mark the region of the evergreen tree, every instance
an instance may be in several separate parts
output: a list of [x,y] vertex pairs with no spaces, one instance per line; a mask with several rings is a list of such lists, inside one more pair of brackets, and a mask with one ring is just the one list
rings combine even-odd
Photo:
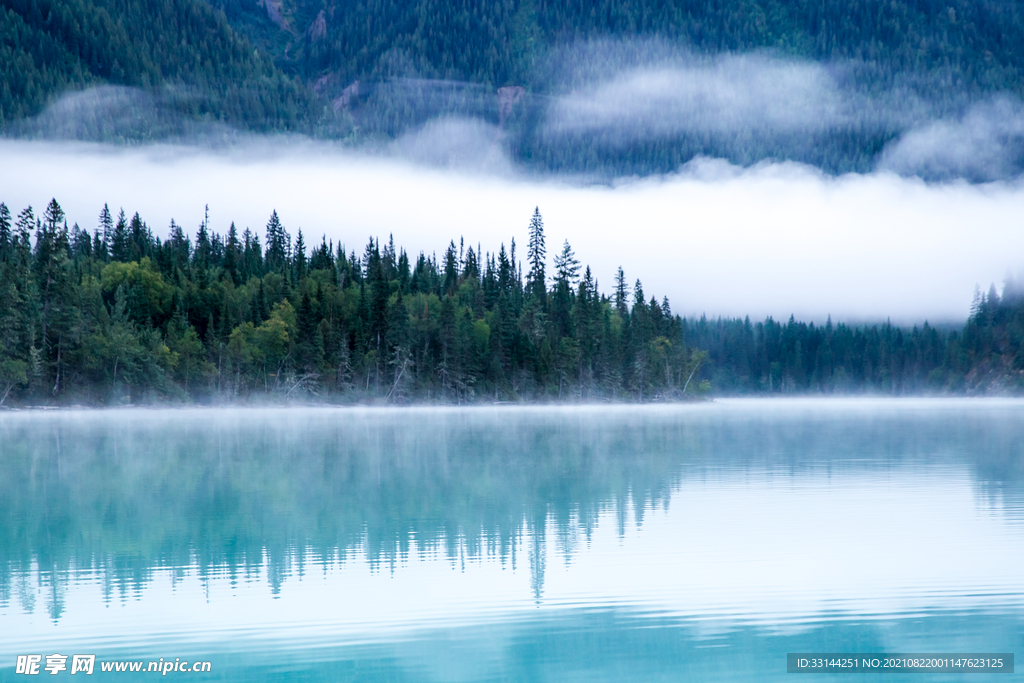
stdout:
[[206,205],[204,212],[204,218],[198,229],[193,257],[194,259],[194,266],[198,269],[206,269],[212,265],[213,248],[208,227],[209,221],[208,205]]
[[458,287],[459,277],[459,260],[453,239],[444,255],[443,293],[449,295],[453,295]]
[[296,241],[294,247],[294,252],[293,265],[296,281],[300,280],[306,276],[307,272],[307,263],[305,242],[300,228],[297,233]]
[[265,266],[268,272],[283,272],[289,263],[289,251],[290,237],[281,223],[274,209],[266,227],[266,243]]
[[126,260],[133,261],[137,261],[146,256],[149,256],[152,250],[153,240],[148,228],[142,220],[138,212],[136,212],[131,219],[128,231],[128,242],[126,256]]
[[11,215],[9,209],[4,203],[0,203],[0,260],[4,260],[11,247],[12,233]]
[[561,253],[555,256],[554,263],[556,274],[556,282],[560,282],[570,287],[574,285],[578,276],[580,265],[568,241],[565,239]]
[[624,319],[628,313],[628,306],[627,301],[629,294],[629,289],[626,283],[624,272],[621,266],[617,270],[616,278],[615,297],[615,308]]
[[98,219],[98,229],[102,237],[102,241],[108,246],[112,244],[114,237],[114,222],[108,204],[104,204]]
[[223,267],[230,277],[233,284],[237,285],[241,284],[241,277],[243,256],[241,243],[239,241],[236,227],[234,222],[232,221],[229,228],[224,254]]
[[127,262],[131,260],[131,253],[128,223],[123,207],[119,213],[117,221],[113,229],[113,237],[109,240],[111,256],[112,260],[119,262]]
[[538,301],[543,308],[546,302],[546,280],[545,267],[546,253],[543,220],[539,211],[539,207],[536,207],[530,222],[527,260],[530,265],[530,269],[527,279],[526,287],[528,294]]

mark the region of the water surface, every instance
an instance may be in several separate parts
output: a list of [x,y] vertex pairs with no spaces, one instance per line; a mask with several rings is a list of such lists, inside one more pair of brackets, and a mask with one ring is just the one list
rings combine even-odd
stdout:
[[[676,406],[533,408],[123,410],[3,413],[0,424],[0,679],[13,681],[17,654],[94,653],[98,660],[210,660],[209,674],[169,673],[198,680],[609,681],[782,679],[788,652],[1015,652],[1024,641],[1024,401],[864,400],[750,400]],[[957,680],[957,676],[913,676],[909,680]]]

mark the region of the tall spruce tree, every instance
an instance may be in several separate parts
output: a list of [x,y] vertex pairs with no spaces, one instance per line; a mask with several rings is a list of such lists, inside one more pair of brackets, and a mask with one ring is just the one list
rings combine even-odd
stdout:
[[628,314],[628,304],[627,300],[629,295],[629,290],[622,267],[620,266],[617,271],[616,278],[615,295],[615,308],[624,319]]
[[242,266],[242,250],[235,224],[232,220],[230,225],[225,245],[223,264],[225,271],[230,277],[233,284],[238,285],[241,283],[240,271]]
[[0,202],[0,261],[3,260],[10,248],[12,236],[12,231],[11,214],[6,204]]
[[108,204],[104,204],[98,219],[98,229],[101,234],[103,242],[109,247],[112,243],[114,236],[114,222]]
[[536,207],[530,222],[527,260],[530,266],[526,286],[528,294],[543,305],[546,301],[546,252],[543,220],[538,207]]
[[266,227],[266,252],[264,261],[266,269],[273,272],[283,272],[289,264],[289,246],[290,238],[274,209]]
[[307,264],[306,247],[301,229],[298,229],[294,247],[293,264],[293,271],[297,282],[307,275]]
[[119,212],[118,217],[113,229],[113,235],[110,241],[111,258],[115,261],[120,262],[126,262],[130,260],[129,234],[128,221],[123,208]]

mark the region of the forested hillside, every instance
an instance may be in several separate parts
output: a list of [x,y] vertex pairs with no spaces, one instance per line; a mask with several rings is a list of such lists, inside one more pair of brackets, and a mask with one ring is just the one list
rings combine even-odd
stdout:
[[200,0],[169,0],[155,3],[138,0],[2,0],[0,8],[0,126],[37,114],[64,92],[102,84],[138,87],[158,99],[161,107],[189,117],[224,122],[234,127],[256,130],[308,130],[317,110],[316,100],[303,85],[284,76],[244,38],[235,33],[222,15]]
[[40,217],[29,207],[14,215],[0,203],[0,405],[177,401],[302,400],[400,402],[671,400],[707,393],[835,393],[1005,392],[1024,388],[1024,299],[1012,289],[979,297],[963,332],[945,332],[931,328],[822,326],[800,323],[688,320],[673,314],[667,299],[647,298],[638,279],[631,287],[620,270],[611,294],[602,294],[589,268],[582,269],[567,241],[555,251],[549,272],[543,219],[537,211],[530,220],[524,261],[514,241],[494,252],[451,241],[441,256],[407,253],[392,243],[371,239],[360,253],[322,241],[309,247],[300,230],[293,239],[274,212],[263,236],[231,226],[224,236],[202,224],[193,240],[173,221],[165,238],[156,237],[139,215],[113,214],[104,206],[93,233],[67,224],[62,209],[54,199]]
[[[96,114],[85,103],[61,113],[63,118],[114,116],[115,121],[59,128],[60,137],[143,140],[191,133],[178,119],[222,122],[241,130],[301,132],[379,147],[439,117],[467,117],[495,128],[490,134],[523,169],[602,176],[669,172],[698,155],[720,157],[745,165],[765,159],[793,159],[833,172],[874,170],[888,145],[935,119],[957,120],[996,98],[1005,108],[985,110],[994,142],[1011,160],[995,171],[926,166],[924,175],[985,180],[1019,173],[1024,146],[1016,125],[1002,126],[1006,116],[1019,117],[1024,89],[1024,11],[1020,4],[993,0],[726,0],[717,4],[684,0],[581,3],[575,0],[502,0],[486,4],[421,0],[351,3],[280,0],[173,0],[153,5],[135,0],[1,0],[0,11],[0,122],[10,134],[54,135],[53,126],[24,123],[64,93],[98,85],[139,87],[145,96],[140,103],[121,93]],[[753,53],[773,63],[722,67],[716,58]],[[643,70],[677,70],[657,89],[641,78]],[[746,99],[747,118],[720,115],[736,95]],[[889,164],[900,172],[919,172],[917,159]],[[596,113],[610,118],[580,126],[580,120]]]
[[[244,32],[272,52],[279,67],[302,78],[346,114],[360,136],[395,136],[439,115],[470,116],[500,126],[513,158],[535,170],[612,175],[669,172],[698,155],[721,157],[745,165],[765,159],[795,159],[834,172],[873,170],[884,147],[910,129],[935,118],[959,118],[974,104],[1000,93],[1019,99],[1024,93],[1024,16],[1021,5],[994,0],[825,0],[729,0],[713,3],[685,0],[582,3],[575,0],[507,0],[486,4],[422,0],[349,4],[335,2],[214,0]],[[776,126],[756,114],[726,131],[681,114],[672,106],[655,111],[652,120],[680,118],[677,126],[664,131],[635,108],[679,95],[685,107],[734,88],[742,99],[745,83],[705,61],[717,55],[760,52],[778,59],[821,65],[828,85],[842,94],[843,115],[798,126]],[[683,68],[682,81],[701,80],[703,67],[716,81],[705,91],[687,92],[688,84],[675,81],[659,91],[611,89],[589,104],[620,113],[624,120],[580,130],[559,129],[554,112],[562,99],[638,69]],[[785,108],[797,119],[810,100],[828,100],[831,92],[789,90],[785,74],[770,70],[752,76],[767,89],[753,109]],[[716,119],[713,107],[697,113]]]
[[[415,1],[350,3],[283,0],[280,22],[251,20],[255,36],[285,34],[284,43],[263,39],[267,46],[281,45],[275,56],[309,81],[328,73],[337,74],[345,85],[357,79],[380,79],[397,67],[411,70],[397,75],[468,81],[498,87],[511,84],[537,88],[544,56],[556,47],[577,41],[605,38],[659,37],[705,54],[772,48],[788,55],[817,60],[858,60],[887,72],[940,73],[948,84],[969,89],[1000,88],[1024,94],[1024,9],[1017,3],[989,0],[730,0],[713,3],[690,0],[597,0],[501,0],[491,3]],[[265,4],[239,0],[211,0],[234,18],[268,13]]]

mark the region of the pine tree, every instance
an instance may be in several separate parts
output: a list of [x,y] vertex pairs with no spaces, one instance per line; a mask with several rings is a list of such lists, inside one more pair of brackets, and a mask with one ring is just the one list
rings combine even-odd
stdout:
[[41,337],[47,357],[53,361],[54,377],[53,395],[59,395],[66,364],[71,331],[78,312],[75,302],[75,285],[71,269],[71,250],[64,212],[54,198],[46,208],[42,222],[38,224],[35,256],[41,306]]
[[151,253],[153,244],[152,238],[148,228],[142,220],[138,212],[136,212],[131,220],[129,228],[128,253],[128,260],[133,261],[137,261]]
[[123,209],[121,209],[116,223],[113,229],[113,236],[109,241],[112,260],[118,262],[127,262],[131,260],[130,256],[129,233],[127,219]]
[[12,234],[11,229],[11,217],[9,209],[4,203],[0,202],[0,262],[4,261],[11,245]]
[[109,205],[105,204],[99,216],[98,225],[98,229],[101,235],[103,243],[109,247],[112,243],[114,236],[114,222],[108,206]]
[[103,238],[100,230],[96,229],[93,236],[93,242],[92,251],[94,258],[102,263],[106,263],[109,258],[109,253],[106,242]]
[[409,293],[411,280],[410,263],[409,258],[405,250],[401,249],[397,266],[398,271],[397,276],[400,293]]
[[577,260],[568,240],[565,239],[561,253],[555,256],[554,263],[556,274],[556,280],[570,286],[574,285],[576,281],[580,267],[579,261]]
[[539,207],[536,207],[530,222],[527,260],[530,265],[530,270],[527,279],[527,293],[538,301],[543,306],[546,301],[546,282],[545,265],[546,253],[543,220],[539,211]]
[[265,266],[268,272],[283,272],[289,261],[289,247],[290,237],[283,227],[275,210],[274,209],[266,227],[266,243]]
[[624,319],[628,314],[628,305],[627,301],[629,294],[629,289],[626,283],[624,272],[621,266],[618,269],[616,277],[615,300],[615,308]]
[[200,270],[204,270],[212,265],[212,246],[208,226],[209,218],[207,205],[204,212],[204,219],[200,226],[197,234],[194,255],[194,266]]
[[247,227],[243,234],[243,252],[242,273],[241,280],[247,282],[250,278],[257,277],[262,277],[264,274],[264,269],[263,254],[258,235],[254,233]]
[[230,225],[224,252],[224,269],[236,286],[241,283],[240,271],[242,264],[242,252],[241,245],[239,241],[236,227],[233,220]]
[[459,261],[454,243],[452,240],[444,256],[443,290],[442,293],[450,295],[454,294],[458,286],[459,276]]
[[296,282],[305,277],[307,272],[307,262],[305,250],[306,248],[302,232],[300,228],[297,233],[296,241],[294,247],[294,257],[293,259]]
[[169,236],[163,246],[165,253],[165,259],[168,264],[168,271],[173,277],[179,269],[183,272],[188,272],[191,261],[191,244],[181,227],[172,219],[169,230]]

